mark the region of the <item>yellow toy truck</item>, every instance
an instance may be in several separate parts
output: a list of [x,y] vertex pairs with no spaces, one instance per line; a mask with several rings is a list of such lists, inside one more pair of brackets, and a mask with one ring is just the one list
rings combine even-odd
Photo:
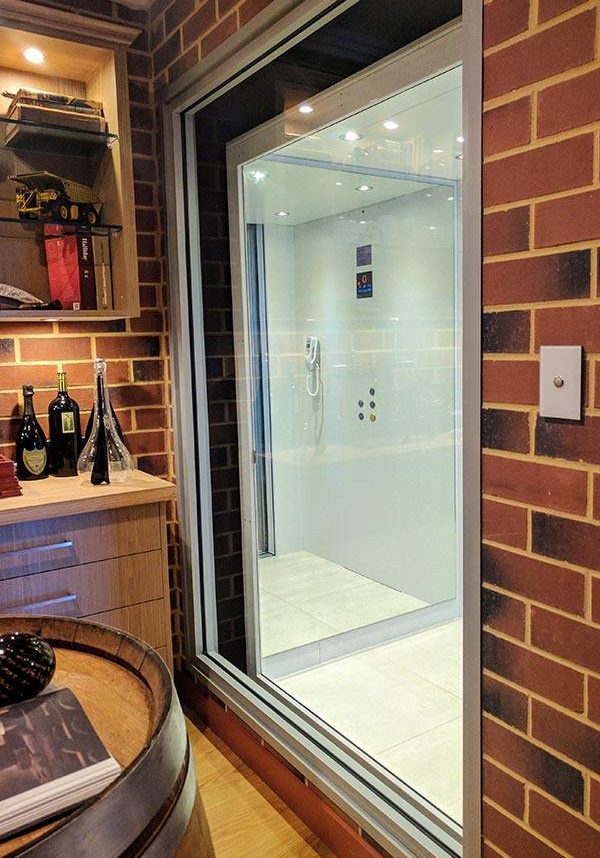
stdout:
[[17,184],[16,195],[17,210],[21,219],[35,219],[50,220],[66,223],[75,223],[91,226],[99,224],[102,202],[88,186],[62,178],[46,171],[32,173],[20,174],[8,177]]

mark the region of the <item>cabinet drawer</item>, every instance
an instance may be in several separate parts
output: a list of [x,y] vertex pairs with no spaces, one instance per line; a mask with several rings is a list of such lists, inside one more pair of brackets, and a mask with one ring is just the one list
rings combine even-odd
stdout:
[[26,522],[0,527],[0,580],[52,570],[159,549],[161,544],[159,504],[152,504],[107,510],[32,522]]
[[86,618],[95,622],[120,629],[138,637],[153,647],[158,648],[166,646],[170,632],[170,626],[169,603],[167,599],[160,599],[107,612],[95,614]]
[[133,604],[163,598],[164,587],[162,551],[155,551],[62,569],[43,572],[0,581],[0,613],[33,613],[84,616]]

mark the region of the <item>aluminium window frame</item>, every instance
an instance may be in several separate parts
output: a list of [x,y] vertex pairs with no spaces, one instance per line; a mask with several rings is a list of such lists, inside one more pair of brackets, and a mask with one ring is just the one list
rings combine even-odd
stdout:
[[[359,778],[353,777],[342,763],[323,754],[328,742],[316,735],[311,739],[295,726],[293,717],[271,708],[281,702],[264,691],[259,696],[242,675],[235,676],[223,659],[200,653],[216,651],[216,606],[214,583],[208,419],[203,335],[194,336],[191,319],[201,328],[202,312],[196,182],[187,178],[195,175],[194,108],[233,86],[348,7],[357,0],[280,0],[270,5],[196,67],[188,71],[167,91],[163,109],[170,293],[170,339],[172,356],[174,420],[184,589],[188,666],[236,713],[336,803],[393,854],[423,856],[433,855],[420,828],[398,813],[392,820],[385,797],[373,793]],[[464,680],[464,823],[463,858],[477,858],[481,852],[481,703],[480,680],[480,412],[481,211],[481,124],[482,8],[478,0],[464,0],[462,28],[464,151],[463,210],[463,530]],[[390,835],[390,822],[402,838]]]

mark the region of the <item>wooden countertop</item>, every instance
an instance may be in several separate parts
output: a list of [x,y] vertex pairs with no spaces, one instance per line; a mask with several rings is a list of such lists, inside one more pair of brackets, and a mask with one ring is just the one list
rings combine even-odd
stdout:
[[62,478],[50,477],[48,479],[21,483],[23,496],[0,499],[0,525],[76,514],[175,499],[176,490],[175,485],[136,469],[131,479],[121,484],[114,483],[109,485],[92,486],[88,479],[79,476]]

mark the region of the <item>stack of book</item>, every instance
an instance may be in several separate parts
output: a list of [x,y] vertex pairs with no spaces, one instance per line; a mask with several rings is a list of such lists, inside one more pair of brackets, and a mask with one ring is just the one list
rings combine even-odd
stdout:
[[121,772],[120,766],[109,753],[95,731],[76,697],[69,689],[64,688],[40,694],[35,698],[0,709],[0,838],[16,833],[73,808],[104,790]]
[[[106,132],[107,126],[101,103],[89,99],[24,88],[20,88],[16,93],[2,92],[3,97],[12,99],[5,118],[80,131]],[[18,133],[18,126],[6,125],[4,144],[8,146],[13,136]]]
[[22,492],[20,485],[16,477],[15,468],[15,463],[9,459],[0,454],[0,499],[11,497],[21,496]]
[[44,228],[44,239],[48,271],[48,277],[51,299],[60,302],[63,309],[76,310],[113,310],[109,236],[105,235],[95,234],[89,228],[74,226],[46,224]]

